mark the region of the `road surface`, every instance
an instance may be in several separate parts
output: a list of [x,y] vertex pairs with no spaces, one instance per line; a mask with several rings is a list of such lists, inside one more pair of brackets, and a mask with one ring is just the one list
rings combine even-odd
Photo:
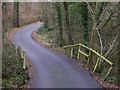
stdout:
[[48,50],[48,49],[37,43],[33,40],[31,36],[32,32],[36,30],[40,27],[43,26],[39,23],[35,24],[33,24],[25,27],[20,30],[14,34],[14,35],[13,39],[16,44],[17,45],[22,47],[25,51],[27,56],[30,60],[31,65],[32,63],[33,71],[33,78],[31,87],[34,88],[102,88],[100,84],[92,77],[88,71],[81,67],[78,67],[76,64],[75,60],[71,60],[71,59],[63,55],[59,55],[53,52]]

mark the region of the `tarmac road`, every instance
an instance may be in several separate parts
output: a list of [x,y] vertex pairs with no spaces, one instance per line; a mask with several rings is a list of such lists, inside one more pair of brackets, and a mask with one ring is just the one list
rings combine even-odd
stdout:
[[37,43],[33,40],[31,36],[32,32],[36,30],[43,25],[39,23],[35,24],[29,25],[23,28],[14,34],[14,35],[13,39],[16,44],[17,45],[22,47],[25,51],[27,56],[30,60],[31,65],[32,63],[33,71],[33,76],[32,83],[31,87],[34,88],[102,88],[102,86],[91,76],[89,72],[82,67],[78,67],[76,64],[75,60],[73,60],[68,57],[63,55],[59,55],[53,52],[48,50],[48,49]]

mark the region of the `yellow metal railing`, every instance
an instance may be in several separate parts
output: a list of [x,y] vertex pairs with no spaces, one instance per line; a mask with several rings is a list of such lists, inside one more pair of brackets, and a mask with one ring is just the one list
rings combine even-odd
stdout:
[[[70,48],[70,56],[72,59],[73,55],[73,51],[75,47],[78,47],[77,55],[77,59],[81,58],[80,57],[80,53],[85,56],[88,57],[87,64],[88,65],[90,61],[90,58],[89,58],[91,54],[92,53],[96,54],[98,57],[98,58],[93,69],[93,73],[96,71],[97,67],[100,62],[100,58],[101,59],[108,63],[110,66],[109,71],[108,69],[106,76],[105,74],[104,79],[108,76],[113,67],[113,63],[109,60],[107,59],[103,56],[93,49],[86,46],[80,43],[79,44],[64,46],[63,49],[65,49],[65,53],[66,53],[66,49],[69,48]],[[88,50],[89,52],[89,54],[86,53],[81,50],[81,46],[82,47]]]
[[23,60],[22,64],[24,69],[25,69],[25,65],[26,55],[24,50],[20,47],[16,48],[18,50],[16,50],[19,55],[20,53],[20,58],[24,59]]

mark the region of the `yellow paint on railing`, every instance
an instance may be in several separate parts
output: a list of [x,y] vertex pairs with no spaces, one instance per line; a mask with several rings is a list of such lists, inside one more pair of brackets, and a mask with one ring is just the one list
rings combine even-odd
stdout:
[[21,56],[23,60],[23,67],[25,70],[25,59],[26,55],[25,57],[25,51],[20,47],[19,46],[20,50],[19,48]]
[[63,49],[73,47],[79,46],[79,44],[74,44],[76,45],[72,45],[64,46]]
[[92,49],[89,49],[104,60],[111,65],[113,65],[113,63],[111,62],[103,56],[99,54],[99,53]]
[[23,54],[23,50],[20,46],[20,52],[22,59],[24,57]]
[[80,58],[80,54],[79,51],[81,47],[80,45],[78,48],[77,60],[78,59]]
[[[113,67],[113,63],[107,59],[103,56],[93,49],[86,46],[80,43],[78,44],[77,44],[65,46],[62,48],[66,50],[67,48],[71,48],[70,52],[70,56],[72,59],[73,53],[73,49],[74,47],[78,47],[78,50],[77,59],[81,58],[80,57],[80,53],[86,56],[87,57],[88,57],[87,65],[88,65],[90,61],[90,57],[91,53],[93,53],[97,55],[98,57],[98,58],[94,67],[93,72],[95,72],[97,67],[100,60],[100,58],[107,62],[107,63],[111,65],[111,66],[108,71],[106,75],[105,74],[105,78],[106,78],[112,69]],[[85,48],[89,50],[89,54],[87,54],[80,50],[81,47]]]
[[26,55],[25,57],[25,52],[24,50],[24,54],[23,65],[24,70],[25,68],[25,63],[26,57],[25,59]]
[[77,52],[79,52],[85,56],[88,57],[88,55],[80,50]]
[[73,47],[71,47],[70,54],[71,59],[73,56]]
[[113,67],[114,66],[111,66],[108,71],[104,78],[105,80],[106,78],[109,74]]
[[88,59],[87,62],[87,66],[89,64],[90,60],[91,51],[89,51]]
[[99,58],[98,58],[94,68],[93,71],[94,73],[100,60]]

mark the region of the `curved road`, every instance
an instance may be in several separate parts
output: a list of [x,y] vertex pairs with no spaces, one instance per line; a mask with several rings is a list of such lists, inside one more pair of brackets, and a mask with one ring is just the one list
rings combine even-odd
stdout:
[[41,45],[40,45],[33,40],[31,36],[32,32],[36,30],[40,27],[43,26],[39,23],[35,24],[33,24],[25,27],[23,28],[19,31],[15,33],[13,39],[16,44],[17,45],[22,47],[25,51],[28,58],[29,58],[33,68],[33,78],[31,87],[34,88],[102,88],[100,84],[91,76],[89,72],[84,69],[85,68],[79,67],[77,66],[75,61],[67,57],[62,55],[58,55],[55,53],[50,51]]

